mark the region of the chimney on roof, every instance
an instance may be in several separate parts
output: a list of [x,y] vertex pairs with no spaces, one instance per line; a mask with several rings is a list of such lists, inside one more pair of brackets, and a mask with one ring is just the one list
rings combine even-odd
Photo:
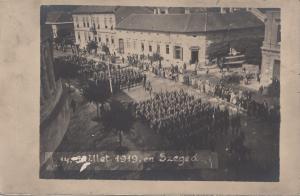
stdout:
[[161,12],[160,8],[157,8],[157,14],[161,14]]
[[184,13],[186,14],[190,14],[190,9],[189,8],[185,8]]
[[225,14],[226,12],[226,8],[221,7],[221,11],[220,9],[221,14]]
[[168,14],[168,7],[166,7],[165,10],[165,14]]

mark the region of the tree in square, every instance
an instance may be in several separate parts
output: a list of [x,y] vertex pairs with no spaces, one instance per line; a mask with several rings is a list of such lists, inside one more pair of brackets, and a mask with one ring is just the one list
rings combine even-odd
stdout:
[[128,147],[124,146],[123,145],[123,134],[125,133],[129,133],[133,126],[134,122],[134,118],[131,111],[130,112],[130,108],[117,101],[112,101],[110,105],[110,110],[104,112],[103,117],[103,124],[106,130],[113,131],[115,131],[118,135],[119,140],[118,142],[119,144],[117,148],[116,147],[116,152],[122,154],[128,151]]
[[70,91],[71,89],[70,80],[76,78],[78,75],[79,65],[67,60],[62,57],[58,58],[57,57],[54,61],[54,69],[59,78],[61,78],[65,79],[68,85]]
[[89,81],[85,87],[83,89],[83,94],[86,99],[90,102],[96,103],[95,104],[97,108],[97,113],[96,120],[100,120],[100,117],[103,112],[103,104],[110,98],[111,94],[109,84],[109,82],[105,80],[106,81],[103,81],[98,83],[94,81]]
[[96,51],[95,52],[96,55],[97,53],[98,43],[96,41],[92,40],[88,42],[86,47],[89,54],[90,53],[91,53],[92,50]]

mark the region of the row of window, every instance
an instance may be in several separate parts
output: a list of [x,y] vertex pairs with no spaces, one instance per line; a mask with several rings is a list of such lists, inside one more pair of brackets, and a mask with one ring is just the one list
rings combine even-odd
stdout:
[[[156,52],[159,53],[160,53],[160,46],[158,43],[156,47]],[[130,48],[131,47],[130,42],[131,41],[127,40],[126,45],[127,48]],[[165,53],[168,54],[169,54],[169,46],[167,43]],[[141,43],[141,50],[144,51],[145,49],[144,43]],[[147,46],[150,48],[148,48],[150,53],[151,52],[153,51],[152,46],[152,45]],[[136,42],[134,39],[133,44],[133,49],[136,49]]]
[[[174,52],[173,55],[175,59],[181,59],[182,61],[183,55],[183,50],[181,46],[174,46],[173,51]],[[84,32],[84,37],[85,39],[84,42],[93,40],[88,32]],[[120,51],[123,51],[122,54],[124,51],[124,43],[123,39],[120,39],[119,42]],[[106,37],[105,42],[107,44],[114,44],[114,39],[112,36],[110,41],[108,37]],[[170,54],[170,46],[171,45],[167,44],[165,46],[165,54]],[[156,46],[156,53],[160,53],[161,51],[161,46],[162,45],[158,44]],[[100,35],[94,37],[94,41],[101,42],[101,38]],[[150,43],[148,46],[148,51],[150,52],[154,52],[153,49],[153,47]],[[131,42],[128,40],[127,39],[126,46],[128,49],[131,48]],[[141,43],[141,51],[144,52],[145,50],[145,44],[143,43]],[[134,40],[133,43],[133,48],[136,49],[136,40]],[[80,33],[78,33],[77,36],[78,40],[81,40]]]
[[[85,16],[87,17],[82,17],[82,21],[85,23],[87,23],[91,21],[92,22],[97,21],[95,22],[99,23],[99,18],[97,17],[91,17]],[[112,17],[108,18],[104,18],[104,24],[106,25],[107,23],[112,24],[113,24],[113,22]],[[78,16],[75,16],[75,22],[78,23],[79,23],[79,19]],[[90,17],[90,21],[89,19]]]
[[[182,61],[183,55],[183,51],[182,47],[178,46],[174,46],[174,54],[173,54],[175,59],[181,59]],[[124,43],[122,39],[121,39],[119,44],[120,50],[123,54],[124,51],[123,46],[124,48]],[[166,44],[165,47],[165,54],[170,54],[170,48],[169,44]],[[157,44],[155,53],[159,53],[161,52],[161,48],[159,44]],[[131,47],[130,42],[128,39],[125,46],[129,49]],[[141,51],[144,52],[145,50],[145,44],[143,43],[141,43]],[[150,52],[154,52],[153,49],[152,45],[149,45],[148,47],[148,51]],[[136,49],[136,42],[134,39],[133,44],[133,49]]]
[[[83,22],[82,27],[86,27],[89,28],[90,27],[90,23],[88,21],[87,23]],[[105,24],[104,28],[107,29],[113,30],[114,28],[113,24],[112,26],[111,24],[109,28],[109,26]],[[95,29],[100,29],[100,24],[97,24],[97,27],[95,23],[93,23],[92,27]],[[80,23],[76,23],[76,27],[79,28],[80,28]]]
[[[91,41],[92,40],[90,35],[87,35],[87,33],[83,34],[85,35],[85,40],[83,41]],[[97,38],[97,36],[94,37],[94,41],[99,42],[101,42],[101,38],[99,34]],[[81,40],[80,33],[78,33],[77,36],[78,40]],[[114,39],[115,38],[111,37],[111,44],[114,44]],[[106,37],[106,43],[109,44],[109,38]]]

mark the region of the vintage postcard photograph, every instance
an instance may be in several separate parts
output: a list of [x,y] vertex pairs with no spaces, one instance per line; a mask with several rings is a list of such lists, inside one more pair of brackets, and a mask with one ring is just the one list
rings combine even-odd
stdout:
[[39,179],[145,180],[176,181],[217,181],[278,182],[280,177],[279,139],[281,118],[280,95],[280,83],[281,9],[272,7],[266,8],[246,7],[175,7],[171,5],[163,7],[140,6],[70,5],[40,5],[40,72]]

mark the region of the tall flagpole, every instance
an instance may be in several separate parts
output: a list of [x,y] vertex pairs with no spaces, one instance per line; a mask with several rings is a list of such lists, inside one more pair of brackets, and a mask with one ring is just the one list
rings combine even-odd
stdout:
[[205,33],[207,30],[207,21],[208,13],[206,9],[205,16]]
[[207,22],[208,12],[206,9],[205,16],[205,24],[204,29],[205,27],[204,31],[206,36],[205,41],[205,49],[206,47],[205,52],[204,60],[205,62],[204,63],[206,67],[206,60],[207,46]]
[[111,73],[110,68],[110,56],[107,57],[109,57],[108,62],[108,70],[109,76],[110,90],[113,95],[112,81]]

